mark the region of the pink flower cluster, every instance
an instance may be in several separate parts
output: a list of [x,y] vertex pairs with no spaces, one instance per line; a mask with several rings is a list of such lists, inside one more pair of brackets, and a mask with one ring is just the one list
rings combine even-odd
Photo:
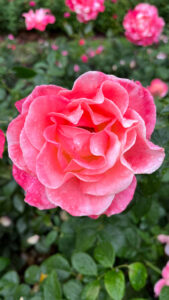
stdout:
[[151,93],[154,97],[156,96],[161,98],[165,97],[168,92],[168,85],[160,79],[156,78],[157,79],[153,79],[151,82],[150,86],[148,88]]
[[25,202],[40,209],[48,209],[58,206],[75,216],[88,216],[96,218],[102,214],[109,216],[122,212],[132,200],[136,186],[136,179],[135,174],[150,174],[159,168],[164,158],[164,149],[153,144],[150,140],[156,121],[156,112],[153,97],[140,83],[99,72],[86,72],[75,81],[72,90],[53,85],[47,85],[37,86],[29,96],[15,104],[20,113],[9,125],[7,135],[9,156],[13,162],[13,175],[16,181],[22,186],[26,193]]
[[146,46],[150,45],[154,43],[158,43],[160,36],[161,33],[165,24],[163,18],[159,17],[157,8],[155,6],[147,4],[148,3],[140,3],[133,9],[135,10],[129,10],[124,19],[123,24],[125,31],[125,35],[128,40],[137,45]]
[[169,262],[167,262],[166,266],[163,268],[162,273],[162,279],[161,279],[155,284],[154,289],[155,296],[158,297],[160,295],[161,289],[165,286],[169,286]]
[[72,11],[76,13],[77,15],[77,20],[78,18],[79,22],[83,22],[85,23],[91,20],[92,20],[96,19],[99,12],[103,12],[105,8],[104,5],[104,0],[66,0],[66,4],[70,9]]
[[25,18],[26,28],[27,30],[31,30],[34,28],[40,31],[44,31],[45,30],[47,25],[50,24],[54,24],[55,22],[55,18],[51,13],[49,9],[45,9],[42,8],[38,9],[34,12],[32,9],[27,12],[28,13],[23,13],[23,15]]

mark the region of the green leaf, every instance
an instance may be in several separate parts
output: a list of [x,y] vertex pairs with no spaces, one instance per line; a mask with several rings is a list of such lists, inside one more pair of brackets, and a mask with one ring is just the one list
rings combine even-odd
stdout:
[[55,300],[53,299],[61,300],[61,296],[62,296],[60,284],[58,280],[56,271],[52,271],[52,272],[46,279],[44,283],[43,290],[44,300]]
[[142,263],[138,262],[134,263],[129,265],[129,279],[132,287],[137,291],[141,290],[145,285],[146,284],[147,276],[147,271],[145,267]]
[[94,254],[95,259],[102,265],[107,268],[112,267],[114,263],[115,259],[115,253],[113,248],[111,244],[112,243],[106,242],[102,242],[102,243],[98,245],[95,249]]
[[10,271],[6,273],[2,278],[2,279],[11,283],[19,284],[19,277],[17,273],[18,272],[12,271]]
[[26,271],[24,275],[25,281],[25,282],[29,284],[34,284],[38,282],[39,281],[41,272],[39,267],[37,265],[34,265],[30,266]]
[[6,99],[6,93],[5,89],[1,88],[0,89],[0,102],[1,100],[5,101]]
[[81,299],[84,300],[93,300],[97,299],[99,293],[100,287],[99,281],[97,280],[92,282],[91,282],[85,286],[84,290],[83,290]]
[[31,290],[29,286],[25,284],[20,284],[22,285],[17,286],[13,295],[15,297],[12,299],[16,300],[20,299],[20,298],[25,296],[27,297],[29,295],[30,291]]
[[10,261],[8,258],[4,257],[0,257],[0,271],[2,271],[9,265]]
[[80,299],[80,295],[82,290],[82,286],[80,282],[76,280],[71,280],[69,281],[63,285],[63,291],[65,296],[67,300],[78,300]]
[[97,274],[97,266],[93,259],[88,254],[81,252],[77,253],[75,253],[72,257],[72,264],[75,270],[81,274],[86,275],[92,276],[96,276]]
[[58,233],[57,235],[57,231],[53,231],[49,232],[45,239],[45,243],[47,247],[50,247],[56,240]]
[[17,77],[22,78],[26,78],[24,79],[28,78],[31,78],[35,76],[36,76],[37,73],[32,69],[24,67],[23,67],[17,66],[19,67],[14,67],[13,69],[15,72]]
[[13,203],[16,210],[21,213],[24,211],[25,205],[24,201],[23,200],[23,196],[19,195],[20,194],[15,194],[13,200],[14,200]]
[[169,300],[169,287],[168,286],[164,286],[161,291],[160,294],[159,300]]
[[58,277],[60,280],[64,280],[68,278],[70,275],[70,266],[68,262],[62,255],[58,254],[52,256],[48,258],[47,258],[41,266],[41,271],[44,273],[49,274],[52,270],[56,270]]
[[125,278],[123,272],[120,270],[113,269],[105,274],[104,281],[106,290],[111,298],[115,300],[120,300],[123,298],[125,289]]

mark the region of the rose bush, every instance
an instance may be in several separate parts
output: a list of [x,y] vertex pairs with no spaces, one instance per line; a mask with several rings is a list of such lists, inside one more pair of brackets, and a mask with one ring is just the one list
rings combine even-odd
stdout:
[[128,40],[133,43],[137,45],[146,46],[159,42],[160,35],[162,31],[165,24],[163,18],[159,17],[157,8],[155,6],[145,3],[140,3],[133,9],[135,10],[129,10],[125,17],[124,18],[123,22],[123,26],[125,30],[125,35]]
[[156,118],[156,112],[153,98],[147,89],[142,87],[140,83],[125,79],[121,79],[111,75],[106,75],[100,72],[88,72],[77,78],[71,91],[58,86],[50,85],[37,86],[29,96],[15,104],[20,113],[18,117],[11,122],[8,128],[7,135],[9,155],[14,164],[13,171],[14,178],[23,188],[26,192],[25,202],[42,209],[46,209],[59,206],[74,216],[81,216],[86,215],[94,217],[104,214],[108,216],[122,212],[132,199],[136,186],[136,179],[134,175],[142,173],[149,174],[158,169],[164,160],[164,150],[150,142],[150,137],[154,129]]
[[105,8],[104,5],[104,0],[66,0],[66,4],[69,8],[69,9],[77,14],[77,18],[79,21],[80,22],[88,22],[88,21],[96,19],[99,12],[103,12]]

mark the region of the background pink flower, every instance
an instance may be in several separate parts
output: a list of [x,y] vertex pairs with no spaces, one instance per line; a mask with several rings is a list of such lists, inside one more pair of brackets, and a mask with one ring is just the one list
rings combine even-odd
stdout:
[[88,61],[88,56],[84,54],[81,56],[81,58],[82,62],[87,63]]
[[169,286],[169,261],[163,269],[162,272],[162,279],[161,279],[155,284],[154,289],[155,296],[158,297],[160,294],[161,290],[163,287],[164,286]]
[[147,4],[148,3],[140,3],[133,9],[135,10],[129,10],[125,17],[124,18],[123,24],[125,31],[125,35],[128,40],[137,45],[146,46],[150,45],[154,43],[158,43],[160,36],[161,33],[165,24],[163,18],[159,17],[157,8],[155,6]]
[[74,72],[79,72],[80,68],[79,65],[75,64],[74,67]]
[[168,255],[169,257],[169,236],[167,235],[161,234],[160,236],[159,234],[157,238],[159,242],[166,244],[164,250],[167,256]]
[[79,21],[80,22],[87,22],[91,20],[96,19],[99,12],[103,12],[105,8],[104,5],[104,0],[66,0],[66,4],[70,9],[72,11],[76,13],[77,14],[77,18]]
[[29,4],[29,6],[33,7],[36,6],[36,2],[34,1],[30,1]]
[[64,14],[64,18],[69,18],[70,17],[70,13],[69,12],[65,12]]
[[136,186],[136,179],[134,174],[150,174],[159,168],[164,158],[164,150],[150,142],[150,137],[154,129],[156,118],[154,101],[148,90],[142,87],[140,83],[97,72],[88,72],[80,76],[75,82],[71,91],[61,87],[52,85],[46,86],[37,86],[29,96],[16,103],[20,113],[9,125],[7,132],[8,147],[9,155],[14,164],[13,171],[13,176],[26,192],[25,202],[42,210],[58,206],[75,216],[82,216],[87,215],[95,218],[102,214],[109,216],[122,212],[132,199]]
[[27,13],[23,13],[23,15],[25,18],[26,28],[27,30],[31,30],[34,28],[40,31],[44,31],[45,30],[47,25],[55,23],[55,18],[51,13],[49,9],[45,9],[42,8],[38,9],[34,12],[33,10],[29,10]]
[[153,96],[157,96],[161,98],[165,97],[168,92],[168,85],[160,79],[156,78],[157,79],[153,79],[151,82],[150,86],[148,88],[151,93]]
[[0,158],[2,158],[4,150],[5,140],[5,136],[2,130],[0,130]]

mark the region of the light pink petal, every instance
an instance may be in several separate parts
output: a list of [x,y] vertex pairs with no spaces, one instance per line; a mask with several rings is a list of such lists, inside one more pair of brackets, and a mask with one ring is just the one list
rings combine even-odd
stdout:
[[20,144],[22,151],[24,160],[29,170],[33,172],[35,175],[36,171],[36,159],[39,152],[35,147],[33,147],[28,138],[25,132],[25,129],[23,128],[20,135]]
[[125,113],[128,107],[129,102],[129,98],[128,93],[125,88],[121,87],[123,86],[119,84],[120,83],[114,81],[114,82],[110,80],[105,80],[107,81],[104,81],[101,88],[102,88],[102,92],[105,98],[106,98],[112,101],[117,105],[123,115]]
[[125,210],[126,208],[133,198],[136,187],[137,181],[136,182],[136,178],[134,175],[132,182],[128,188],[121,192],[115,195],[115,196],[110,206],[109,207],[105,212],[106,215],[109,216],[113,215],[114,214],[118,214]]
[[96,215],[99,215],[103,213],[110,205],[112,201],[113,197],[113,195],[96,197],[91,195],[86,195],[81,191],[80,187],[79,180],[75,178],[71,178],[73,179],[68,180],[64,185],[57,189],[46,189],[47,195],[47,196],[51,202],[55,205],[60,207],[65,210],[69,213],[74,216]]
[[162,273],[162,277],[167,280],[168,280],[168,285],[169,283],[169,260],[164,268],[163,267]]
[[107,75],[103,74],[105,73],[94,71],[89,71],[80,76],[74,83],[72,91],[70,91],[62,92],[61,94],[68,98],[72,100],[72,99],[83,98],[87,98],[92,99],[96,94],[96,93],[103,81],[107,79]]
[[143,139],[141,136],[137,135],[136,141],[132,148],[130,148],[130,150],[125,153],[124,157],[132,169],[135,174],[142,174],[142,173],[146,174],[150,174],[157,170],[161,165],[163,161],[165,156],[164,151],[164,149],[159,147],[148,141]]
[[42,96],[38,97],[31,103],[25,122],[25,132],[31,143],[37,150],[40,150],[43,145],[45,141],[43,134],[46,127],[52,124],[52,123],[49,116],[48,116],[50,112],[58,111],[62,110],[65,106],[65,102],[63,102],[61,98],[57,96],[53,96],[48,95],[48,97]]
[[167,243],[164,249],[165,253],[165,254],[169,256],[169,243]]
[[8,150],[9,156],[13,162],[17,167],[26,171],[27,169],[27,167],[24,160],[22,151],[20,147],[20,135],[24,125],[25,119],[25,115],[20,115],[16,118],[9,124],[7,132]]
[[64,174],[62,169],[59,163],[57,158],[58,154],[58,146],[50,143],[45,143],[45,144],[37,158],[36,169],[38,178],[41,183],[47,187],[52,188],[56,188],[60,187],[63,183],[65,179],[64,178]]
[[46,96],[47,97],[53,95],[53,96],[57,96],[57,95],[61,90],[65,90],[64,89],[58,86],[52,85],[43,85],[39,86],[36,86],[34,90],[32,92],[25,100],[23,104],[23,113],[28,112],[29,107],[32,102],[33,101],[38,97],[42,96]]
[[155,285],[154,288],[154,292],[156,297],[157,297],[160,295],[161,289],[164,288],[162,287],[166,285],[166,284],[164,279],[160,279]]
[[169,243],[169,236],[167,235],[161,234],[157,236],[158,241],[162,243]]
[[0,128],[0,158],[4,157],[3,156],[5,141],[5,136],[2,130]]
[[32,176],[25,172],[19,169],[14,165],[13,168],[13,175],[17,183],[24,189],[26,193],[25,202],[27,202],[29,205],[37,207],[39,209],[50,209],[56,207],[56,206],[49,202],[48,198],[47,200],[45,189],[43,185],[39,182],[37,178]]
[[105,195],[116,194],[122,191],[128,187],[131,183],[133,179],[133,173],[119,162],[117,162],[112,168],[103,174],[98,182],[81,182],[81,186],[84,193],[97,196],[101,196]]
[[127,91],[129,95],[129,107],[137,112],[143,119],[145,123],[147,132],[147,137],[150,137],[154,129],[156,121],[156,109],[153,98],[149,91],[145,88],[142,87],[140,83],[125,79],[119,79],[118,81]]

